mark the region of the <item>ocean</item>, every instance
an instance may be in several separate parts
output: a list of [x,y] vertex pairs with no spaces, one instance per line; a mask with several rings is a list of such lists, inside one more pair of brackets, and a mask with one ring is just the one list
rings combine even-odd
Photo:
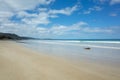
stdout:
[[[90,39],[83,39],[85,40],[81,39],[83,40],[27,40],[19,41],[20,43],[21,44],[29,48],[39,52],[41,54],[50,55],[48,56],[53,56],[61,58],[74,62],[86,61],[99,64],[108,66],[112,66],[118,68],[120,68],[120,40],[118,39],[113,39],[115,40],[111,39],[95,39],[97,40],[93,39],[94,40]],[[86,48],[90,48],[91,49],[86,49]]]

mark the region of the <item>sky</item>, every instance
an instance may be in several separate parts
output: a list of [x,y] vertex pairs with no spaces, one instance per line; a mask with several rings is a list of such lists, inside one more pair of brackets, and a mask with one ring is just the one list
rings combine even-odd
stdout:
[[27,36],[37,38],[43,38],[62,39],[120,39],[120,0],[0,0],[0,32],[9,33],[13,33],[17,34],[21,36]]

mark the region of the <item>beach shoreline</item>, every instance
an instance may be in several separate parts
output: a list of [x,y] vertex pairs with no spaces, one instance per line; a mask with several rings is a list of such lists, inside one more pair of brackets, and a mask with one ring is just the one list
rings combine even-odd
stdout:
[[109,69],[109,67],[106,71],[106,68],[103,68],[99,65],[99,67],[95,67],[98,66],[98,65],[94,65],[91,63],[85,63],[79,62],[79,64],[78,65],[74,65],[72,62],[66,61],[62,59],[54,57],[41,54],[39,54],[36,52],[25,47],[20,45],[13,41],[0,41],[0,80],[119,80],[120,76],[119,75],[120,72],[115,72]]

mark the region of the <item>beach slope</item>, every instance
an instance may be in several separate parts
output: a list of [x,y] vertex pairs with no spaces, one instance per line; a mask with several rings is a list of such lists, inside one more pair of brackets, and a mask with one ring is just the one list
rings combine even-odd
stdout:
[[91,74],[91,72],[90,74],[88,69],[88,71],[80,69],[80,67],[75,67],[77,66],[73,65],[69,62],[65,61],[61,59],[57,59],[57,58],[45,55],[39,54],[38,53],[31,50],[22,46],[17,44],[17,43],[10,41],[0,41],[0,80],[108,80],[112,78],[108,77],[102,77],[96,73]]
[[60,60],[48,56],[42,55],[37,54],[31,50],[28,49],[18,45],[16,43],[8,41],[0,41],[0,80],[79,80],[81,78],[80,75],[79,71],[70,64]]

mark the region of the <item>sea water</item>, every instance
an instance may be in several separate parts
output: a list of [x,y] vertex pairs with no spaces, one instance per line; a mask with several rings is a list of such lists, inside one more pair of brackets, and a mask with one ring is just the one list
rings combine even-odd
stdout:
[[[120,40],[114,40],[110,39],[108,40],[26,40],[20,41],[23,45],[28,47],[39,52],[41,53],[39,54],[44,54],[52,56],[54,56],[66,59],[73,61],[86,61],[95,62],[97,63],[106,65],[111,66],[118,67],[119,69],[120,65]],[[89,49],[84,49],[86,48],[91,48]]]

